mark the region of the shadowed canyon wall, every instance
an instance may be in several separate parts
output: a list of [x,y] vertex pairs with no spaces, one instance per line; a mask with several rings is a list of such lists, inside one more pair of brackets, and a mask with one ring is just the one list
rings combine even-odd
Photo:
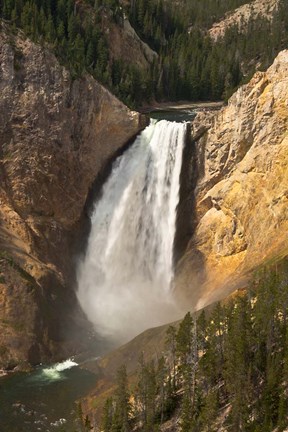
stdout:
[[145,121],[136,112],[132,112],[92,78],[87,75],[74,81],[67,70],[61,66],[50,51],[33,43],[19,34],[15,37],[3,23],[0,35],[0,201],[0,366],[11,367],[26,361],[33,363],[62,357],[76,350],[85,348],[83,334],[87,332],[88,324],[78,307],[73,288],[75,273],[75,256],[80,249],[83,230],[87,230],[88,219],[84,213],[85,202],[95,179],[115,153],[130,139],[145,126]]

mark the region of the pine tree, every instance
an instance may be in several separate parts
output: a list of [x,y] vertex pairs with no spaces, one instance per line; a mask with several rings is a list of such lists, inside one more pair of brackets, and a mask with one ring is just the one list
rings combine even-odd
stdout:
[[219,414],[219,407],[218,392],[214,389],[210,389],[207,395],[203,401],[203,406],[202,404],[199,421],[201,431],[206,432],[217,432],[218,428],[215,424],[215,422]]
[[105,403],[103,411],[102,420],[102,426],[103,432],[111,432],[113,420],[113,402],[112,398],[108,398]]
[[247,423],[249,416],[250,390],[251,386],[249,373],[250,369],[251,349],[250,343],[251,325],[251,305],[246,294],[238,298],[234,306],[233,311],[228,323],[227,345],[225,352],[225,380],[228,393],[228,398],[232,405],[230,415],[232,427],[235,432],[245,431],[247,427]]
[[157,392],[156,379],[156,375],[155,366],[153,361],[147,364],[145,363],[143,354],[141,354],[139,361],[139,373],[136,394],[137,403],[139,408],[139,416],[141,420],[143,427],[143,431],[148,432],[153,432],[155,428],[155,424],[154,423],[156,415],[156,400]]
[[129,419],[131,408],[129,400],[128,382],[126,368],[124,365],[120,367],[117,373],[117,388],[115,396],[115,409],[113,415],[112,421],[111,432],[130,432]]
[[168,352],[168,356],[170,367],[172,379],[172,388],[174,393],[176,390],[176,328],[173,326],[169,326],[166,333],[166,341],[165,345]]
[[197,324],[196,319],[193,319],[189,311],[185,316],[183,320],[180,324],[176,339],[177,341],[177,348],[178,360],[180,364],[179,369],[183,384],[184,391],[185,397],[189,397],[191,404],[191,409],[194,408],[195,399],[196,381],[196,371],[198,367],[198,358],[197,335]]
[[182,398],[182,401],[180,411],[180,431],[183,432],[192,432],[193,430],[193,409],[190,396],[189,391],[186,389]]

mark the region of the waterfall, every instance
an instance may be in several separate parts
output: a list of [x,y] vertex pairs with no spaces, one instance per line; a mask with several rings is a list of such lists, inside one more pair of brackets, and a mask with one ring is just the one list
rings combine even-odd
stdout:
[[78,297],[82,307],[98,332],[104,336],[123,341],[148,327],[159,325],[179,317],[179,312],[173,301],[170,288],[173,277],[173,247],[176,223],[176,212],[179,199],[179,183],[182,161],[182,156],[186,133],[186,124],[171,122],[163,120],[158,122],[153,121],[136,139],[133,145],[120,157],[115,162],[110,176],[104,185],[101,198],[96,202],[91,217],[91,229],[86,254],[78,269]]

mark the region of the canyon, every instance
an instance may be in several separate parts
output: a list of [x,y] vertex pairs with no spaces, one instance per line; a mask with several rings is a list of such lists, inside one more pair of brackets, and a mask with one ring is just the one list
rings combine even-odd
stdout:
[[[89,228],[89,213],[91,204],[103,181],[112,160],[147,123],[146,117],[131,111],[88,74],[75,79],[59,62],[47,47],[33,43],[20,32],[15,32],[3,21],[1,25],[1,80],[0,123],[1,145],[1,257],[0,359],[3,367],[11,368],[64,357],[77,349],[77,341],[86,341],[85,335],[93,332],[78,305],[75,294],[75,271],[77,258],[85,250]],[[287,228],[287,51],[282,51],[267,72],[257,72],[249,83],[239,89],[220,112],[203,112],[198,114],[192,126],[192,134],[184,152],[175,246],[176,271],[174,285],[178,301],[193,308],[199,308],[220,298],[237,288],[244,286],[252,271],[271,259],[286,254]],[[126,20],[122,29],[124,43],[113,47],[114,58],[119,58],[130,50],[139,52],[139,65],[146,69],[155,56],[148,46],[143,45]],[[110,45],[117,27],[113,24],[109,30]],[[248,9],[258,10],[254,3]]]
[[[75,294],[75,277],[76,257],[85,249],[89,228],[89,209],[111,160],[147,123],[146,117],[128,109],[89,75],[73,80],[67,70],[62,67],[51,52],[25,38],[21,32],[15,36],[3,22],[1,36],[1,134],[1,321],[1,366],[11,368],[61,358],[76,350],[82,350],[88,343],[86,335],[93,332],[78,305]],[[193,123],[191,137],[184,150],[175,249],[176,267],[175,292],[179,302],[192,308],[199,308],[225,296],[235,289],[244,286],[253,271],[270,260],[286,255],[287,235],[287,51],[282,51],[267,72],[257,72],[250,82],[238,90],[229,101],[228,105],[217,112],[200,112]]]
[[[288,228],[288,82],[287,15],[283,0],[218,2],[219,12],[213,2],[207,1],[207,11],[196,2],[92,1],[50,3],[46,11],[30,2],[15,3],[15,10],[4,0],[0,8],[0,372],[4,390],[1,402],[5,429],[15,421],[15,427],[25,432],[28,426],[35,432],[44,416],[42,395],[46,394],[48,414],[41,430],[56,426],[62,430],[62,411],[67,420],[67,428],[74,427],[72,411],[77,398],[81,398],[77,428],[98,430],[106,397],[114,396],[113,416],[117,419],[117,370],[124,365],[131,399],[137,379],[140,355],[146,371],[162,364],[162,392],[170,389],[172,368],[167,349],[167,330],[172,323],[175,335],[181,327],[180,320],[188,310],[193,331],[187,345],[194,339],[197,353],[191,351],[195,364],[209,352],[209,338],[230,337],[230,322],[235,331],[225,357],[233,351],[231,377],[234,382],[234,366],[238,361],[238,341],[249,338],[250,353],[257,368],[255,389],[249,408],[254,419],[254,400],[261,402],[261,392],[270,391],[283,398],[283,419],[287,410],[286,336]],[[185,408],[184,388],[180,376],[174,407],[159,420],[154,412],[155,429],[168,432],[182,429],[180,411]],[[227,357],[218,363],[217,394],[222,404],[216,429],[226,422],[222,415],[223,405],[233,407],[233,391],[219,397],[224,386]],[[213,378],[210,387],[204,388],[202,414],[215,390]],[[136,408],[130,419],[133,430],[148,430],[137,419]],[[258,343],[265,345],[268,354],[257,364]],[[269,388],[269,380],[274,373],[278,387]],[[213,369],[214,354],[211,350],[207,368]],[[273,331],[265,336],[267,315]],[[159,121],[166,108],[171,111],[166,120]],[[146,115],[151,109],[157,111],[154,121]],[[180,371],[186,360],[177,353]],[[178,123],[169,122],[180,108]],[[205,371],[197,384],[200,388],[206,379]],[[39,416],[22,422],[32,411]],[[198,340],[198,323],[205,331]],[[244,352],[246,373],[251,366]],[[243,322],[251,324],[249,337]],[[257,303],[262,294],[262,305],[257,313]],[[34,12],[34,22],[25,19]],[[259,319],[259,341],[255,323]],[[51,414],[57,404],[59,414]],[[188,111],[185,124],[180,124]]]

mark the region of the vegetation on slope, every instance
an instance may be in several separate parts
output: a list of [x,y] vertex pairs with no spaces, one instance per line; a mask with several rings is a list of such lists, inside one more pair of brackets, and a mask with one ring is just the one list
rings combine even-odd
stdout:
[[144,362],[142,354],[139,359],[138,376],[136,383],[129,387],[127,374],[124,365],[119,369],[117,381],[118,385],[113,397],[108,398],[105,405],[101,428],[104,432],[143,431],[149,432],[165,430],[188,432],[211,432],[221,430],[261,432],[282,431],[288,426],[288,301],[288,264],[287,260],[279,267],[263,271],[256,277],[249,290],[241,292],[224,304],[217,304],[212,312],[203,311],[197,318],[188,313],[177,329],[171,326],[167,332],[166,352],[155,362]]
[[[44,2],[37,0],[0,0],[0,16],[11,22],[13,26],[22,28],[29,37],[40,42],[48,42],[62,62],[77,76],[87,71],[109,88],[121,99],[130,106],[138,106],[145,102],[156,100],[215,100],[228,97],[239,84],[257,68],[266,68],[280,50],[288,46],[288,15],[287,0],[282,0],[279,12],[271,22],[261,18],[251,21],[246,34],[239,35],[236,27],[228,30],[224,38],[214,43],[207,34],[208,28],[226,12],[247,2],[240,0],[219,1],[201,0],[170,2],[159,0],[132,0],[128,3],[117,0],[84,0],[77,2],[73,0],[48,0]],[[148,72],[141,69],[132,58],[130,63],[112,57],[108,44],[105,26],[109,20],[122,28],[127,15],[138,35],[158,53],[158,60],[153,61]]]
[[[168,19],[158,21],[158,15],[154,1],[146,2],[139,0],[131,3],[135,5],[131,6],[130,19],[140,36],[159,52],[160,60],[161,80],[153,91],[157,98],[204,100],[215,100],[229,97],[235,89],[243,80],[251,77],[256,67],[264,70],[270,65],[278,52],[288,46],[288,23],[287,0],[282,0],[279,11],[271,22],[262,17],[250,22],[246,33],[240,35],[237,26],[232,27],[226,32],[225,37],[216,42],[212,42],[206,31],[213,22],[218,20],[227,11],[248,2],[240,1],[224,1],[198,0],[177,2],[175,6],[172,1],[170,13],[174,17],[172,22]],[[161,12],[161,16],[165,18],[165,12]]]
[[241,6],[248,3],[252,3],[253,0],[204,0],[182,0],[175,2],[171,2],[172,8],[174,4],[174,13],[178,13],[181,14],[184,23],[188,26],[196,25],[203,28],[208,28],[212,26],[212,24],[222,19],[226,13],[232,11]]

